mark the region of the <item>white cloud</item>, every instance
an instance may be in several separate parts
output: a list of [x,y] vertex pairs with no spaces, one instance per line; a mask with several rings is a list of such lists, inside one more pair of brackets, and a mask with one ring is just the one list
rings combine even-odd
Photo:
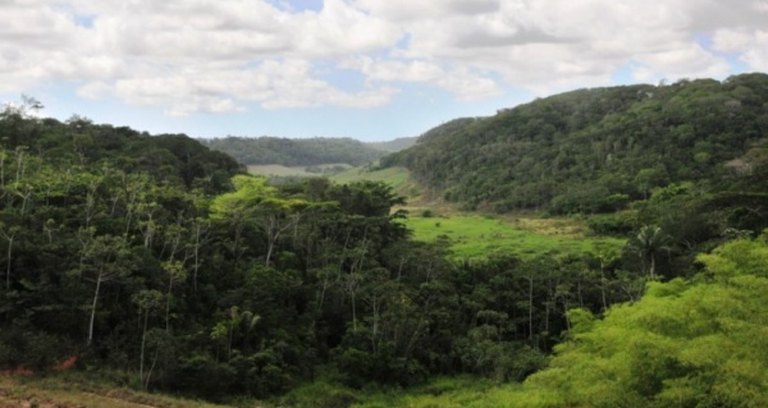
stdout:
[[741,58],[748,66],[752,70],[757,71],[768,72],[768,31],[759,30],[754,33],[754,35],[750,45],[753,45],[742,54]]
[[[169,114],[180,115],[196,112],[228,112],[242,110],[249,101],[271,109],[325,105],[371,107],[389,103],[401,82],[417,82],[446,90],[464,101],[498,95],[505,87],[524,88],[540,95],[576,87],[610,84],[617,69],[633,63],[635,79],[726,76],[731,68],[722,53],[734,53],[753,70],[768,70],[768,57],[765,22],[768,17],[768,0],[699,1],[593,0],[325,0],[322,10],[296,12],[288,3],[278,7],[264,0],[0,0],[0,91],[22,91],[36,85],[66,80],[78,85],[78,95],[91,99],[114,95],[129,103],[163,107]],[[316,66],[356,70],[365,77],[364,86],[354,90],[343,88],[317,70]],[[712,50],[701,46],[701,38],[712,37]]]
[[682,44],[672,49],[662,52],[657,52],[639,56],[635,59],[644,64],[651,69],[656,71],[658,75],[670,79],[708,77],[712,77],[721,78],[727,76],[730,70],[730,65],[724,60],[713,55],[705,50],[699,44]]
[[733,53],[743,62],[745,63],[749,70],[766,72],[768,69],[768,30],[757,29],[751,31],[740,28],[738,29],[721,29],[716,32],[713,37],[713,48],[720,52]]
[[244,110],[243,101],[255,102],[268,109],[320,106],[369,107],[384,105],[397,92],[389,87],[370,88],[356,93],[345,92],[335,88],[325,81],[312,78],[310,62],[300,60],[268,60],[252,68],[240,69],[221,67],[205,67],[201,69],[187,69],[171,72],[166,75],[116,80],[115,93],[122,99],[135,105],[159,105],[168,107],[167,112],[177,116],[182,116],[195,112],[232,112]]
[[113,92],[113,87],[109,84],[99,81],[95,81],[93,82],[89,82],[81,86],[77,90],[77,95],[87,99],[99,99],[103,98],[107,96]]
[[748,49],[753,36],[741,30],[719,29],[713,34],[713,49],[720,52],[742,52]]
[[368,57],[362,57],[355,60],[343,62],[344,67],[360,70],[370,82],[410,82],[429,83],[449,91],[456,95],[459,99],[466,100],[479,99],[500,94],[500,90],[495,81],[464,68],[446,70],[437,63],[417,60],[408,61],[384,59],[375,59]]

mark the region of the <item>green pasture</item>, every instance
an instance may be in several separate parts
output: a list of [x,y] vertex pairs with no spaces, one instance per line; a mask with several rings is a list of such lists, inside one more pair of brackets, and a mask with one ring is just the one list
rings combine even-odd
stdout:
[[417,183],[410,178],[410,173],[405,167],[394,167],[377,170],[369,170],[364,167],[355,167],[329,177],[333,181],[339,184],[347,184],[356,181],[366,180],[383,182],[391,186],[396,193],[409,198],[417,196],[421,193]]
[[[324,175],[322,171],[331,171],[336,168],[350,168],[350,164],[340,163],[332,163],[313,166],[286,166],[277,164],[259,165],[248,165],[247,167],[249,174],[259,175],[269,177],[319,177]],[[317,171],[310,171],[308,170],[314,167]]]
[[599,246],[611,246],[619,248],[626,242],[621,239],[606,237],[593,237],[587,236],[576,228],[563,226],[559,228],[533,228],[530,222],[515,222],[487,216],[473,215],[454,215],[447,217],[425,217],[413,216],[404,221],[407,227],[412,230],[414,239],[419,241],[432,242],[442,238],[448,241],[456,259],[485,257],[494,253],[504,253],[515,254],[523,258],[531,258],[541,254],[578,253],[593,251]]

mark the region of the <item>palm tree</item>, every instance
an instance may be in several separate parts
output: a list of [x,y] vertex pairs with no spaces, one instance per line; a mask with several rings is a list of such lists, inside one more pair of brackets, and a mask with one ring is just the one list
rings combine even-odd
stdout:
[[647,270],[648,274],[651,279],[655,279],[656,259],[656,254],[663,250],[669,251],[670,247],[668,246],[670,239],[669,235],[665,234],[660,227],[652,225],[646,225],[641,228],[635,237],[630,240],[628,244],[629,248],[640,256],[643,262],[643,269],[646,269],[647,262],[650,262]]

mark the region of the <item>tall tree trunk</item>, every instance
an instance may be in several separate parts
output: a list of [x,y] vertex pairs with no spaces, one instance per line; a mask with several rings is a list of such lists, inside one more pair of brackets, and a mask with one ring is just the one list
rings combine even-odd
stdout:
[[268,250],[265,259],[265,266],[268,267],[270,263],[271,258],[274,246],[274,242],[270,237],[268,244]]
[[172,293],[173,283],[173,272],[169,272],[171,276],[170,275],[168,291],[166,298],[165,317],[165,328],[166,332],[169,332],[169,327],[170,305]]
[[372,301],[372,319],[373,323],[371,340],[372,342],[372,349],[375,354],[377,351],[377,345],[378,323],[378,311],[377,296],[374,294]]
[[99,274],[97,278],[95,291],[92,304],[88,335],[87,344],[89,346],[91,345],[93,337],[94,324],[95,318],[95,312],[98,300],[99,293],[102,280],[103,270],[99,272]]
[[9,290],[10,286],[10,278],[12,262],[12,251],[13,243],[15,235],[10,235],[12,236],[7,236],[8,242],[7,257],[6,280],[6,290]]
[[146,379],[143,385],[144,386],[144,390],[147,390],[150,382],[152,373],[157,362],[159,353],[159,346],[155,351],[154,355],[153,356],[153,360],[147,374]]
[[351,294],[351,303],[353,322],[353,331],[356,332],[357,330],[356,308],[356,306],[355,294],[353,291]]
[[197,290],[197,286],[198,272],[200,265],[199,259],[200,239],[202,231],[201,232],[202,226],[198,224],[195,227],[195,239],[193,257],[194,255],[193,274],[193,288],[196,293]]

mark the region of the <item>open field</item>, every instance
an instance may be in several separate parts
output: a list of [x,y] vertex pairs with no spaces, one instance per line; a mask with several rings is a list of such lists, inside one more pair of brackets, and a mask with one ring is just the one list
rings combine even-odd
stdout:
[[[583,222],[568,218],[542,218],[534,214],[484,215],[460,212],[455,206],[440,200],[428,200],[416,182],[411,178],[408,170],[400,167],[371,171],[356,166],[329,178],[338,183],[347,183],[359,180],[368,180],[384,182],[392,186],[396,193],[405,197],[408,202],[403,208],[409,211],[411,216],[404,222],[414,233],[414,238],[420,241],[431,242],[446,237],[451,244],[455,259],[484,257],[496,252],[512,253],[524,258],[528,258],[548,253],[579,253],[593,251],[597,245],[611,246],[619,248],[625,244],[625,240],[608,237],[592,237],[587,234],[588,229]],[[427,211],[440,216],[426,217],[419,216]]]
[[328,178],[337,183],[342,184],[363,180],[367,180],[384,182],[391,186],[396,193],[407,198],[409,202],[417,198],[422,192],[418,184],[410,178],[410,173],[406,168],[400,167],[394,167],[371,171],[361,167],[354,167]]
[[473,258],[484,257],[494,253],[508,253],[515,254],[523,258],[529,258],[548,253],[579,253],[592,251],[598,246],[623,247],[625,240],[607,237],[590,237],[585,235],[584,228],[578,221],[567,219],[514,218],[510,217],[501,218],[467,214],[442,217],[427,217],[411,216],[404,223],[413,231],[415,240],[431,242],[441,238],[447,238],[456,258]]
[[[283,177],[319,177],[324,175],[323,171],[331,171],[335,168],[351,168],[350,164],[342,163],[332,163],[313,166],[285,166],[277,164],[263,165],[251,165],[247,166],[249,173],[255,175]],[[308,168],[315,168],[319,170],[318,172],[307,171]]]

